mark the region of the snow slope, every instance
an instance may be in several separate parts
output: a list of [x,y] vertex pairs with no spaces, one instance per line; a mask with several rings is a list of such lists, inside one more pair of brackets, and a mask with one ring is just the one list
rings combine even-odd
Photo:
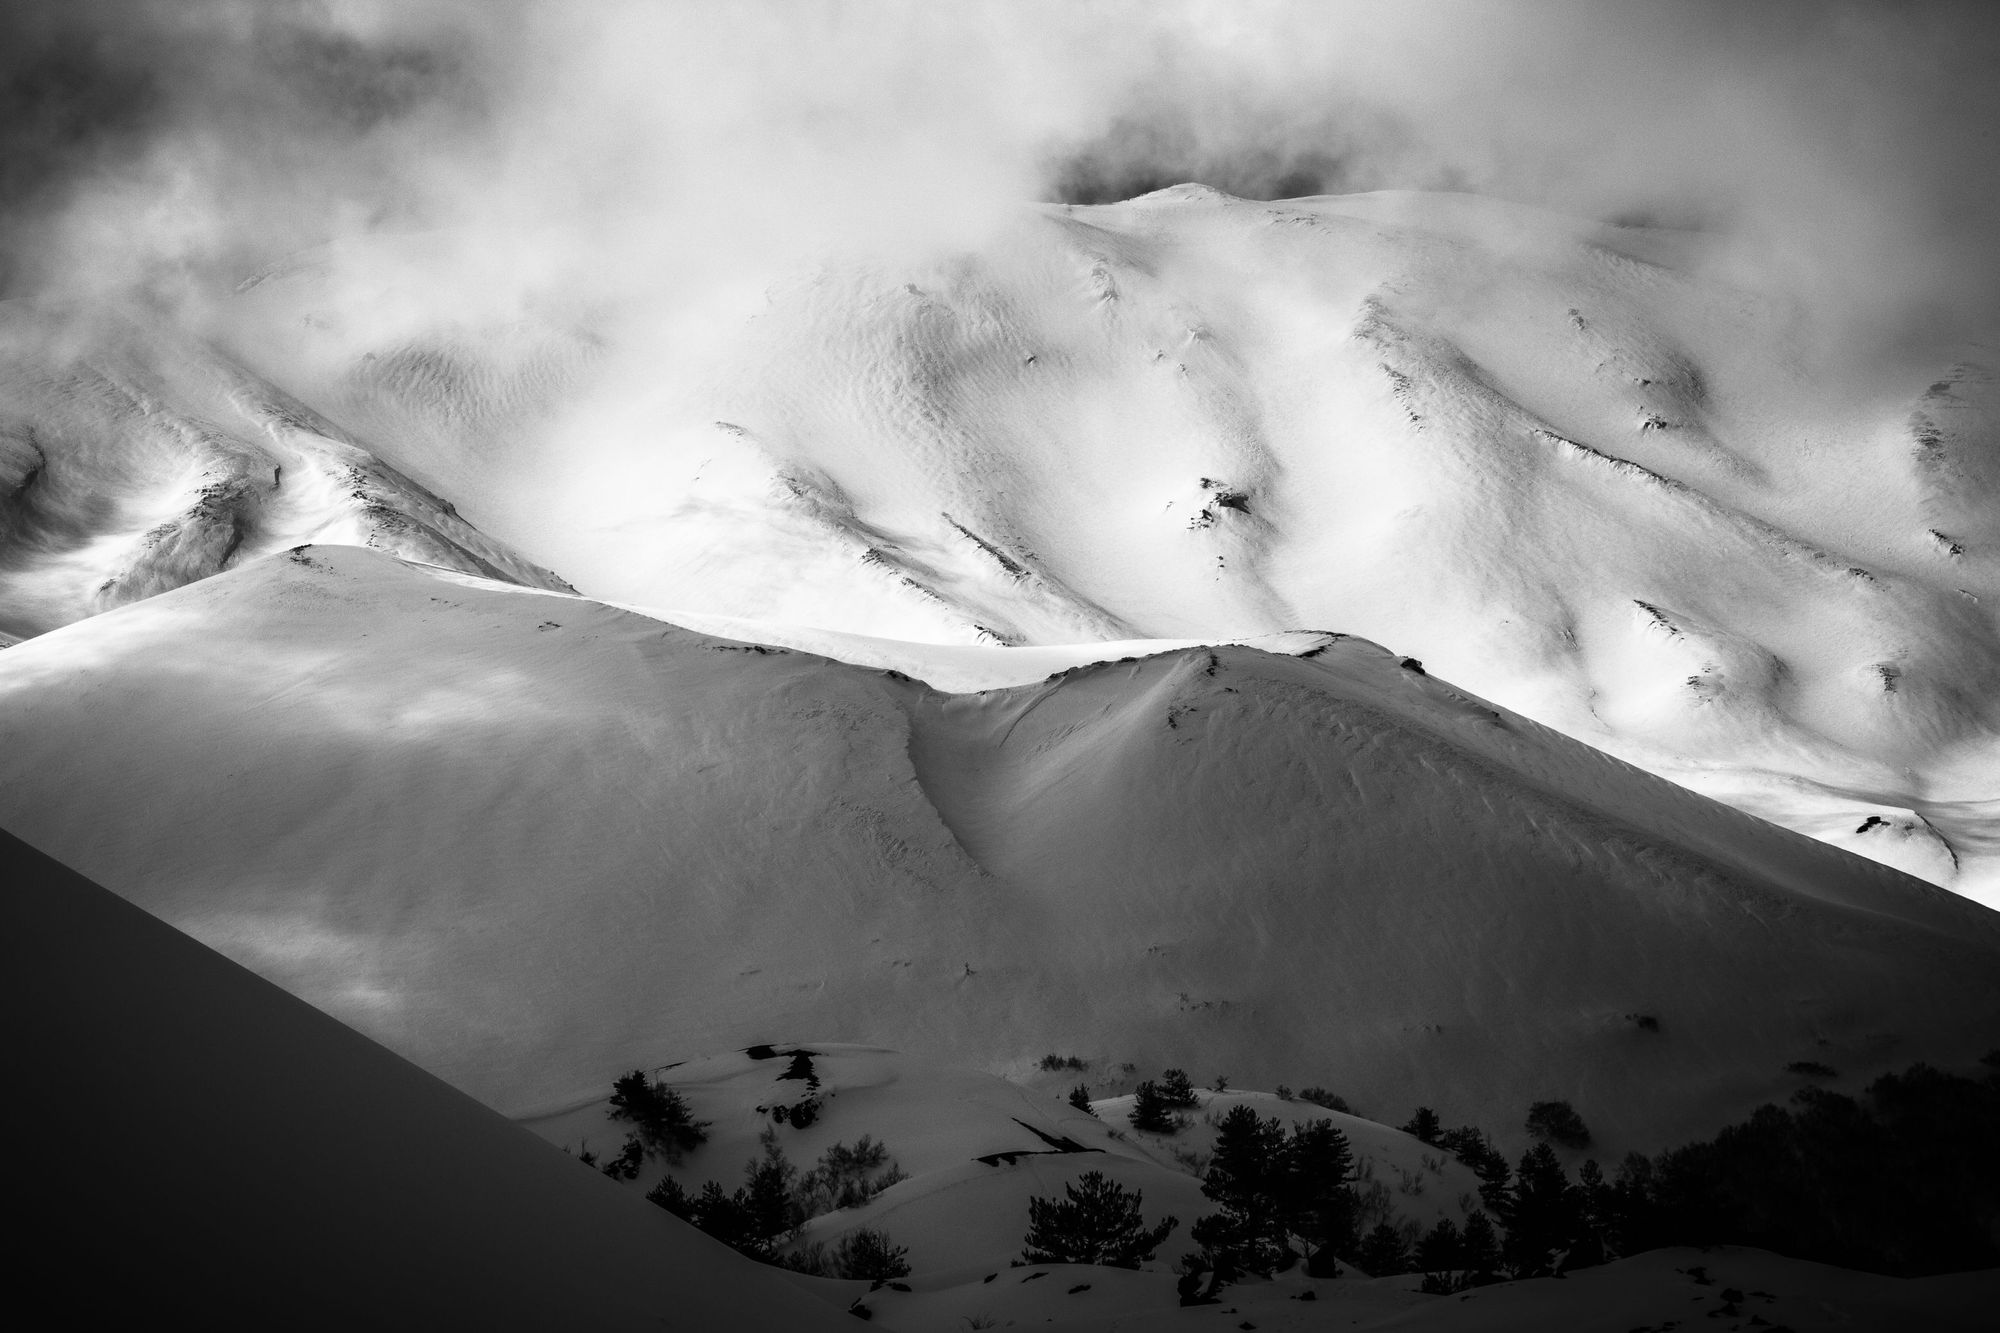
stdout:
[[251,558],[312,540],[366,545],[454,569],[550,589],[569,587],[460,520],[452,506],[377,460],[339,428],[226,357],[151,318],[114,310],[62,308],[12,301],[0,305],[0,630],[7,639],[20,639],[212,574]]
[[[643,313],[613,322],[573,306],[479,325],[412,297],[379,329],[347,298],[410,260],[381,242],[272,275],[234,313],[240,352],[335,415],[358,414],[387,458],[449,490],[476,486],[483,523],[607,597],[899,638],[1049,644],[1094,639],[1234,637],[1289,629],[1339,629],[1414,655],[1476,693],[1733,805],[1990,902],[2000,895],[2000,631],[2000,449],[1991,351],[1973,348],[1914,375],[1859,374],[1823,358],[1796,310],[1731,285],[1695,236],[1593,225],[1472,196],[1384,194],[1254,203],[1186,185],[1113,206],[1036,208],[978,253],[829,263],[773,286],[764,309],[698,357],[680,342],[656,355]],[[441,366],[450,372],[387,374],[386,366]]]
[[268,558],[46,634],[0,653],[0,824],[509,1114],[540,1112],[601,1095],[616,1070],[769,1039],[876,1041],[928,1058],[1019,1064],[1054,1049],[1158,1068],[1224,1069],[1247,1085],[1328,1083],[1388,1120],[1420,1101],[1507,1135],[1495,1118],[1543,1097],[1573,1100],[1610,1153],[1698,1134],[1789,1088],[1783,1064],[1813,1058],[1857,1077],[1919,1057],[1958,1062],[1988,1048],[2000,1003],[2000,918],[1962,898],[1741,815],[1474,698],[1362,640],[1338,640],[1308,659],[1222,647],[1081,667],[1031,686],[949,695],[893,672],[711,637],[584,599],[443,574],[363,548],[316,547]]
[[921,1333],[942,1328],[1025,1326],[1065,1333],[1150,1333],[1154,1330],[1258,1329],[1268,1333],[1316,1333],[1320,1330],[1395,1330],[1399,1333],[1543,1333],[1547,1330],[1791,1329],[1798,1333],[1917,1329],[1977,1333],[1991,1327],[1993,1304],[2000,1296],[2000,1274],[1989,1272],[1907,1280],[1855,1273],[1746,1248],[1658,1250],[1564,1276],[1501,1284],[1450,1297],[1423,1296],[1411,1289],[1415,1279],[1311,1281],[1299,1274],[1227,1288],[1219,1306],[1179,1308],[1171,1276],[1074,1266],[1042,1266],[1002,1273],[992,1283],[932,1281],[913,1275],[907,1293],[886,1287],[865,1297],[875,1327]]
[[13,1243],[18,1316],[38,1328],[153,1326],[314,1329],[815,1329],[847,1326],[836,1284],[784,1281],[613,1186],[477,1103],[3,833],[0,840],[7,890],[0,898],[0,980],[10,1017],[9,1204],[27,1224]]

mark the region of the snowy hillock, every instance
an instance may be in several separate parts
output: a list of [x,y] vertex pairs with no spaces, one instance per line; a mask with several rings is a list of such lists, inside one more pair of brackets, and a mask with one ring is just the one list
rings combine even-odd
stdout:
[[[1995,896],[2000,648],[2000,481],[1993,355],[1970,347],[1912,369],[1862,372],[1828,355],[1793,308],[1735,284],[1699,235],[1591,224],[1474,196],[1393,193],[1257,202],[1186,186],[1117,205],[1035,207],[975,252],[830,262],[773,285],[760,308],[657,351],[645,317],[595,325],[580,308],[477,327],[421,303],[377,332],[354,314],[353,291],[410,262],[390,241],[272,276],[235,308],[234,346],[267,373],[338,416],[360,412],[392,461],[449,489],[475,488],[495,530],[600,596],[868,634],[956,643],[1222,637],[1329,626],[1389,645],[1486,698],[1730,804],[1973,896]],[[386,373],[413,358],[451,373]]]
[[[1062,1186],[1088,1170],[1101,1171],[1146,1195],[1148,1216],[1173,1213],[1185,1223],[1210,1208],[1189,1176],[1134,1149],[1093,1116],[990,1075],[943,1067],[877,1048],[817,1042],[809,1046],[762,1044],[741,1052],[678,1063],[650,1072],[668,1087],[686,1097],[695,1115],[708,1122],[707,1140],[673,1167],[651,1162],[630,1188],[638,1189],[669,1173],[693,1195],[710,1179],[731,1190],[742,1182],[746,1164],[763,1158],[767,1134],[802,1173],[835,1144],[854,1145],[865,1136],[886,1150],[890,1161],[875,1176],[895,1180],[866,1202],[814,1216],[787,1250],[832,1244],[859,1227],[873,1227],[907,1250],[913,1271],[925,1275],[1006,1267],[1021,1254],[1031,1195],[1061,1195]],[[608,1145],[624,1132],[601,1102],[525,1122],[551,1142]],[[811,1096],[817,1113],[803,1127],[772,1112]],[[802,1054],[813,1088],[791,1074]],[[1178,1256],[1170,1241],[1160,1266]]]
[[0,384],[6,399],[0,418],[0,632],[15,640],[212,575],[261,555],[313,540],[361,544],[450,569],[547,589],[569,586],[464,522],[452,506],[383,463],[334,424],[223,355],[152,318],[117,311],[46,307],[13,300],[0,305]]
[[[1258,1091],[1197,1092],[1199,1103],[1175,1134],[1146,1134],[1129,1125],[1130,1097],[1099,1099],[1088,1113],[991,1075],[940,1066],[877,1048],[818,1042],[812,1045],[759,1044],[739,1052],[672,1063],[648,1073],[688,1101],[692,1114],[707,1124],[705,1141],[672,1165],[649,1159],[626,1187],[641,1192],[669,1174],[694,1196],[709,1179],[733,1191],[773,1143],[802,1174],[835,1145],[853,1146],[865,1138],[887,1151],[888,1161],[873,1174],[874,1198],[812,1216],[786,1251],[833,1245],[859,1228],[873,1228],[904,1249],[915,1278],[941,1280],[1013,1267],[1022,1255],[1031,1197],[1057,1198],[1085,1172],[1095,1171],[1142,1195],[1148,1220],[1173,1215],[1179,1222],[1145,1271],[1164,1272],[1191,1246],[1186,1227],[1218,1207],[1199,1190],[1219,1117],[1238,1104],[1288,1125],[1326,1119],[1346,1136],[1353,1151],[1364,1228],[1386,1221],[1413,1239],[1445,1218],[1459,1224],[1478,1203],[1478,1177],[1445,1151],[1376,1122]],[[606,1101],[598,1101],[524,1122],[548,1141],[609,1159],[631,1127],[610,1117]],[[783,1112],[810,1098],[815,1112],[804,1126]]]
[[317,546],[268,558],[36,637],[0,654],[0,822],[134,901],[512,1115],[601,1097],[606,1072],[768,1038],[878,1041],[923,1058],[1018,1069],[1050,1049],[1154,1067],[1225,1069],[1249,1086],[1328,1081],[1392,1121],[1420,1103],[1503,1135],[1534,1100],[1571,1100],[1611,1154],[1688,1138],[1791,1088],[1783,1066],[1814,1059],[1858,1077],[1918,1058],[1959,1062],[1988,1048],[2000,1005],[2000,930],[1988,910],[1873,863],[1745,817],[1492,705],[1367,642],[1337,638],[1301,658],[1227,646],[1076,666],[1033,684],[947,695],[903,673],[714,637],[590,600],[435,571],[367,549]]
[[1197,1106],[1177,1113],[1178,1126],[1171,1133],[1148,1133],[1130,1125],[1134,1098],[1128,1095],[1092,1102],[1093,1112],[1153,1159],[1198,1176],[1212,1155],[1218,1123],[1233,1107],[1246,1106],[1261,1118],[1292,1127],[1326,1120],[1345,1136],[1353,1154],[1362,1233],[1382,1222],[1398,1228],[1411,1241],[1445,1219],[1461,1226],[1470,1212],[1479,1209],[1479,1177],[1445,1149],[1425,1143],[1406,1132],[1364,1118],[1273,1093],[1251,1090],[1197,1090]]

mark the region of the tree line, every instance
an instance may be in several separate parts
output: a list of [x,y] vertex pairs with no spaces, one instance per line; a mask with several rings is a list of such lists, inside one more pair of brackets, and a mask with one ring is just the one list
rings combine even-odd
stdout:
[[[1312,1275],[1331,1275],[1341,1260],[1373,1276],[1422,1271],[1427,1291],[1448,1292],[1501,1279],[1545,1276],[1664,1246],[1737,1244],[1852,1269],[1909,1277],[2000,1266],[2000,1051],[1970,1078],[1921,1064],[1874,1080],[1858,1098],[1809,1086],[1786,1107],[1767,1105],[1715,1136],[1652,1156],[1629,1153],[1610,1176],[1591,1158],[1571,1177],[1553,1144],[1578,1151],[1590,1143],[1588,1128],[1567,1102],[1536,1102],[1523,1127],[1539,1141],[1511,1163],[1477,1126],[1446,1128],[1432,1109],[1420,1107],[1402,1130],[1456,1157],[1479,1177],[1479,1206],[1460,1224],[1447,1219],[1418,1234],[1382,1222],[1361,1235],[1351,1147],[1329,1120],[1291,1126],[1238,1105],[1222,1117],[1201,1190],[1218,1208],[1188,1228],[1197,1249],[1181,1258],[1183,1300],[1200,1301],[1242,1275],[1268,1275],[1302,1262]],[[1107,1263],[1131,1268],[1151,1258],[1178,1221],[1145,1226],[1141,1196],[1091,1171],[1058,1199],[1032,1199],[1023,1262]],[[1157,1083],[1142,1083],[1130,1117],[1135,1128],[1170,1134],[1185,1125],[1179,1112],[1198,1103],[1183,1074],[1171,1071]]]

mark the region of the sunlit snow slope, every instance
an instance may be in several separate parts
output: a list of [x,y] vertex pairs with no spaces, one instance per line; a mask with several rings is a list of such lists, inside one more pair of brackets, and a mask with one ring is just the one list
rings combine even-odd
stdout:
[[336,426],[221,354],[152,319],[115,311],[49,308],[17,301],[0,303],[0,643],[23,638],[218,572],[258,555],[314,539],[364,544],[446,567],[545,588],[568,586],[472,528],[445,502],[377,460]]
[[272,275],[236,311],[243,353],[336,414],[356,414],[392,461],[477,503],[482,523],[606,597],[907,638],[1035,643],[1331,629],[1376,639],[1499,703],[1749,811],[1989,901],[2000,899],[2000,428],[1991,354],[1979,348],[1887,388],[1809,357],[1795,314],[1714,278],[1696,237],[1593,225],[1467,196],[1388,194],[1258,203],[1179,186],[1123,205],[1037,208],[982,250],[933,261],[832,263],[787,283],[704,365],[648,360],[642,319],[596,339],[588,312],[472,328],[449,310],[377,333],[338,270],[374,271],[354,249]]
[[1028,686],[946,695],[900,673],[712,637],[577,597],[428,571],[374,550],[317,546],[278,555],[51,632],[0,653],[0,824],[504,1110],[522,1114],[601,1094],[608,1071],[726,1045],[776,1039],[881,1041],[924,1056],[1008,1061],[1058,1049],[1156,1067],[1222,1068],[1249,1086],[1326,1081],[1463,1120],[1547,1096],[1572,1099],[1607,1143],[1661,1144],[1786,1090],[1785,1063],[1810,1058],[1858,1074],[1912,1058],[1963,1059],[1987,1048],[2000,1010],[2000,918],[1956,896],[1711,802],[1470,696],[1363,640],[1334,640],[1307,658],[1225,646],[1080,667]]

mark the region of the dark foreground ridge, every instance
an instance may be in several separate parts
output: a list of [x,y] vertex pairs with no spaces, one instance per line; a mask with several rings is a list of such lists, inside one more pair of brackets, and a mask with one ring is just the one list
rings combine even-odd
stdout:
[[[602,1178],[460,1092],[0,831],[5,1004],[13,1016],[10,1201],[24,1227],[13,1257],[47,1328],[145,1326],[316,1329],[810,1329],[847,1327],[844,1316]],[[51,1108],[45,1124],[27,1123],[39,1107]]]

